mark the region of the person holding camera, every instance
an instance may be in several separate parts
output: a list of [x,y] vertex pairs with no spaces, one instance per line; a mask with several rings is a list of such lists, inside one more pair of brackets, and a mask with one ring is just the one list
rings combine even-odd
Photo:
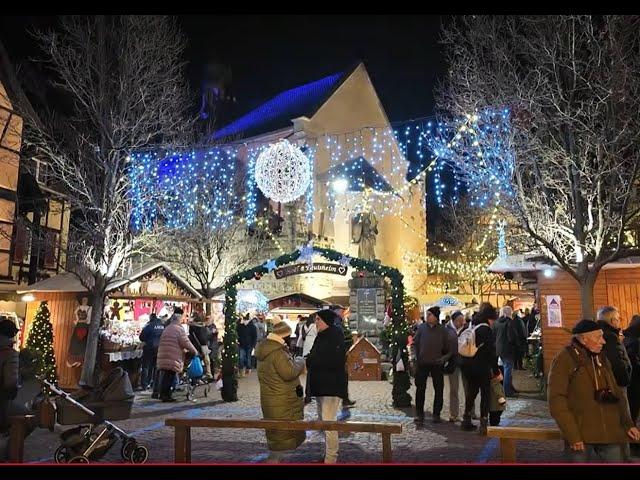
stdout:
[[[281,321],[273,326],[273,332],[256,346],[257,368],[257,374],[260,387],[260,403],[264,419],[275,420],[300,420],[304,419],[303,410],[303,390],[299,378],[305,371],[305,361],[301,358],[293,358],[287,347],[285,339],[291,335],[292,331],[286,322]],[[306,435],[304,431],[288,431],[266,430],[267,443],[270,453],[266,463],[279,463],[286,452],[294,450],[305,441]]]
[[640,440],[640,433],[632,421],[626,396],[624,390],[618,385],[609,361],[603,351],[605,343],[601,326],[592,320],[582,320],[572,329],[573,337],[570,345],[561,350],[552,363],[548,381],[548,400],[551,414],[561,431],[565,440],[565,452],[569,461],[577,463],[602,462],[609,463],[622,462],[624,458],[624,451],[630,440]]

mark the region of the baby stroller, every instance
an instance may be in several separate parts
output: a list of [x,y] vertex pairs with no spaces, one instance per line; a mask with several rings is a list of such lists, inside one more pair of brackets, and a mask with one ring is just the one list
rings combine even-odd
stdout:
[[[203,369],[201,359],[197,356],[193,356],[187,359],[184,370],[180,373],[180,383],[184,386],[186,393],[186,397],[188,401],[197,402],[198,391],[201,391],[204,398],[208,398],[211,388],[211,384],[203,379]],[[197,364],[199,361],[199,365],[195,365],[194,362]]]
[[128,374],[121,368],[116,368],[92,391],[81,391],[68,394],[46,381],[42,381],[51,391],[59,396],[55,400],[57,423],[64,425],[83,424],[63,432],[60,437],[61,443],[54,453],[55,463],[87,463],[91,460],[97,460],[103,457],[120,438],[122,442],[121,455],[124,460],[138,464],[145,463],[149,454],[148,449],[108,420],[122,420],[130,418],[134,396]]

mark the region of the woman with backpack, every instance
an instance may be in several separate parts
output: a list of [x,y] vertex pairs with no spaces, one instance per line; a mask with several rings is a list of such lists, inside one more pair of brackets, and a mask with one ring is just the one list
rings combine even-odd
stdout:
[[496,352],[494,333],[491,326],[498,317],[498,311],[489,303],[482,303],[472,323],[472,328],[463,331],[459,338],[458,349],[461,360],[461,369],[465,393],[465,409],[461,426],[462,430],[469,431],[477,430],[477,426],[473,424],[471,420],[475,405],[476,398],[479,392],[481,396],[480,409],[480,434],[486,436],[488,421],[491,391],[491,380],[499,371]]

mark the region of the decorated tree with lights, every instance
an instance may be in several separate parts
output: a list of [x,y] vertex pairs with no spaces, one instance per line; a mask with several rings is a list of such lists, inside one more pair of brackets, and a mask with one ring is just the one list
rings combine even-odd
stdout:
[[[144,172],[154,167],[153,184],[150,188],[157,189],[168,183],[162,195],[155,198],[153,210],[134,211],[134,218],[140,229],[145,227],[144,248],[147,255],[169,263],[173,266],[207,299],[211,299],[216,289],[223,285],[228,276],[263,259],[263,250],[269,239],[267,232],[268,223],[262,216],[258,216],[255,224],[249,228],[245,220],[246,207],[244,187],[248,177],[237,158],[225,155],[217,147],[203,148],[159,159],[152,155],[140,163]],[[187,170],[198,174],[187,175]]]
[[[483,302],[490,292],[506,283],[504,277],[490,272],[486,270],[498,254],[498,245],[500,240],[499,227],[505,220],[499,218],[499,209],[471,205],[474,201],[472,193],[465,192],[457,199],[450,199],[441,212],[441,219],[432,236],[432,241],[427,256],[407,256],[407,260],[418,268],[427,270],[430,280],[430,286],[443,293],[453,293],[473,295]],[[504,239],[506,253],[506,242],[512,250],[526,249],[527,244],[516,224],[505,230],[509,237]],[[510,289],[510,284],[504,287]]]
[[581,290],[583,317],[593,318],[593,289],[596,278],[603,266],[629,254],[633,247],[625,242],[628,230],[638,213],[638,178],[640,151],[640,58],[637,54],[640,44],[638,16],[526,16],[510,17],[470,16],[455,19],[442,30],[449,66],[449,74],[439,94],[439,107],[450,116],[448,140],[440,143],[440,152],[474,190],[475,199],[486,205],[495,205],[517,221],[533,244],[578,282]]
[[125,260],[137,252],[139,237],[135,237],[131,228],[131,185],[130,154],[153,145],[159,148],[169,148],[189,131],[190,125],[187,115],[190,100],[181,56],[186,43],[175,22],[164,16],[69,16],[62,19],[58,30],[38,33],[37,37],[47,65],[51,71],[50,83],[64,108],[52,113],[43,108],[36,111],[24,100],[18,107],[26,122],[24,144],[35,157],[47,159],[51,181],[62,189],[73,213],[70,238],[63,247],[68,269],[77,275],[94,299],[80,384],[94,386],[99,331],[107,284],[117,275]]
[[53,345],[53,329],[50,318],[50,314],[47,301],[42,301],[39,306],[30,329],[26,347],[36,358],[36,375],[41,378],[48,381],[53,385],[57,385],[57,372],[55,355]]

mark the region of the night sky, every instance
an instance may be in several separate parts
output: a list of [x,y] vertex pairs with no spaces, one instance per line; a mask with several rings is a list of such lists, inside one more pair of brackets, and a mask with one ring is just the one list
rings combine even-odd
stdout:
[[[446,69],[438,41],[443,17],[412,15],[255,15],[187,15],[177,17],[189,42],[185,56],[188,63],[188,74],[194,89],[198,91],[205,63],[218,63],[230,66],[232,74],[232,94],[237,99],[232,112],[236,115],[245,113],[280,92],[346,70],[359,60],[363,61],[390,120],[395,122],[433,115],[434,88]],[[53,27],[56,23],[56,16],[2,16],[0,20],[0,37],[14,64],[24,62],[38,53],[37,47],[28,33],[28,29]]]
[[[177,17],[189,42],[185,57],[189,64],[189,77],[197,90],[203,66],[208,61],[230,66],[233,77],[232,87],[238,113],[243,113],[279,92],[348,69],[357,59],[364,62],[391,121],[396,121],[432,115],[434,85],[444,69],[438,38],[442,20],[439,16],[399,15],[306,15],[262,15],[258,16],[242,15],[186,15]],[[55,16],[2,16],[0,20],[0,37],[15,64],[37,53],[37,49],[26,31],[31,28],[44,28],[55,25]]]

